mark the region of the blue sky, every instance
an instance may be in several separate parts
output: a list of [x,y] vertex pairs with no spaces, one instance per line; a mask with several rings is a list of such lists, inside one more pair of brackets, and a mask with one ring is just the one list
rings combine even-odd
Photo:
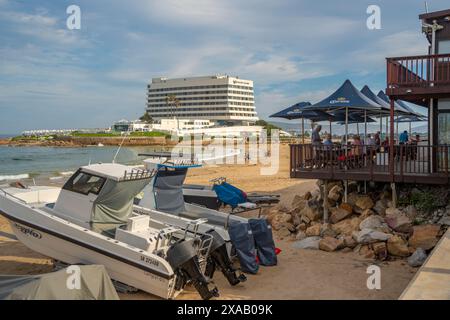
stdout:
[[[218,74],[236,75],[254,81],[257,112],[261,118],[299,101],[318,101],[333,91],[348,77],[358,87],[368,84],[374,91],[385,88],[385,56],[426,54],[427,43],[420,31],[418,15],[424,11],[424,2],[420,0],[367,1],[363,0],[340,1],[260,0],[209,0],[53,1],[0,0],[0,133],[16,133],[27,129],[104,127],[119,119],[135,119],[144,112],[146,97],[146,86],[152,77],[166,76],[171,77]],[[72,4],[81,6],[81,30],[67,30],[66,25],[66,7]],[[381,30],[370,30],[366,28],[367,8],[371,3],[381,7]],[[429,9],[434,11],[448,8],[448,1],[429,0]]]

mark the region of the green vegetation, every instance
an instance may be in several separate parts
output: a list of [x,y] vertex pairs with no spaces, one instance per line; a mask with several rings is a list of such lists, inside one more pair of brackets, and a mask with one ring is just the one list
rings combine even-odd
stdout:
[[412,192],[409,196],[401,197],[399,200],[399,204],[403,206],[412,205],[419,210],[425,212],[431,212],[439,207],[439,200],[435,194],[430,192]]
[[149,132],[132,132],[131,131],[130,136],[147,137],[159,137],[163,136],[166,137],[170,137],[170,135],[166,133],[157,131],[153,131]]
[[270,123],[264,120],[257,120],[255,124],[259,126],[261,126],[265,129],[266,129],[268,134],[272,133],[271,132],[271,130],[276,129],[281,130],[281,128]]
[[146,113],[138,119],[146,123],[151,124],[153,123],[153,119],[152,118],[148,112],[144,112]]

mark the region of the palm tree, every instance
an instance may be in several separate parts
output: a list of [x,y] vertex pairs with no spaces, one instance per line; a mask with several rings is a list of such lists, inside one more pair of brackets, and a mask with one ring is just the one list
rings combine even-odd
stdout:
[[180,102],[178,98],[177,98],[175,94],[171,94],[166,96],[166,105],[172,105],[172,109],[171,110],[173,117],[177,119],[177,129],[179,129],[178,119],[175,115],[175,111],[179,108],[180,104]]

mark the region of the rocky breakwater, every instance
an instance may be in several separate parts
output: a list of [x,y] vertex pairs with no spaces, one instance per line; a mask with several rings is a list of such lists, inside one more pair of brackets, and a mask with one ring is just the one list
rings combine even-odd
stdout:
[[[424,213],[420,213],[412,205],[401,208],[393,208],[390,191],[371,192],[367,194],[361,194],[354,191],[348,194],[347,202],[343,201],[344,190],[341,182],[329,182],[327,189],[329,194],[323,195],[323,181],[318,181],[319,190],[301,195],[296,195],[290,207],[279,205],[265,211],[266,218],[271,224],[275,234],[280,239],[285,238],[292,239],[294,248],[305,249],[315,249],[330,252],[340,251],[347,252],[356,252],[368,259],[388,260],[406,258],[411,266],[420,266],[446,230],[447,224],[435,223],[430,220],[424,219]],[[323,219],[324,211],[323,207],[324,201],[328,201],[329,213],[329,219],[325,223]],[[450,217],[450,206],[445,213]]]

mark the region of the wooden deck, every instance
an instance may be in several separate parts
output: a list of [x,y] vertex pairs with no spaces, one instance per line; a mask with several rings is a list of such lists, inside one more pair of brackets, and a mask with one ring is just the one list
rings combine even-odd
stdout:
[[[397,146],[394,157],[392,166],[390,166],[390,156],[388,152],[382,153],[364,146],[361,147],[364,152],[358,156],[351,156],[352,150],[345,151],[338,147],[324,150],[322,145],[318,150],[309,144],[290,145],[290,178],[337,180],[372,181],[381,182],[414,183],[439,184],[449,184],[448,159],[449,146],[430,147],[426,146],[415,147]],[[436,160],[433,166],[429,160],[429,154],[434,155]]]

